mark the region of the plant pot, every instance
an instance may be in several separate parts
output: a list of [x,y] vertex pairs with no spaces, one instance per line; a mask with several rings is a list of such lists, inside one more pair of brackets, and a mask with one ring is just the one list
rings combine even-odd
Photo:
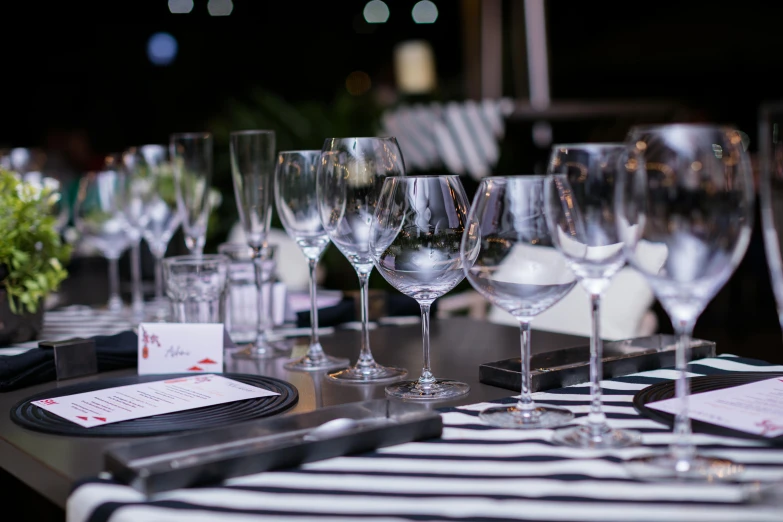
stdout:
[[43,303],[40,304],[36,313],[30,313],[26,311],[19,314],[14,314],[9,307],[8,297],[4,289],[0,289],[0,346],[6,346],[10,344],[30,341],[36,339],[42,330],[43,322]]

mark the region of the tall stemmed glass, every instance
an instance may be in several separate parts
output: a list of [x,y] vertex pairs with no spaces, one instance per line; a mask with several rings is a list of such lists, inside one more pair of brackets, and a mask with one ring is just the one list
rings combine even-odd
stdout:
[[234,192],[240,220],[243,227],[248,245],[252,250],[258,298],[256,344],[234,355],[245,358],[267,358],[276,356],[274,346],[268,340],[268,332],[269,322],[264,319],[270,312],[264,298],[264,285],[271,277],[269,258],[264,252],[273,209],[273,189],[275,170],[275,132],[270,130],[247,130],[230,133],[230,158]]
[[384,278],[400,292],[415,299],[421,307],[423,342],[423,369],[420,377],[416,380],[397,382],[386,387],[386,394],[397,398],[415,400],[449,399],[469,393],[469,386],[462,382],[437,378],[433,375],[430,365],[430,308],[434,301],[451,290],[465,277],[460,256],[460,244],[468,215],[468,199],[458,176],[386,177],[370,231],[370,247],[375,265]]
[[627,156],[626,147],[621,143],[585,144],[554,145],[548,167],[549,176],[545,186],[545,211],[553,242],[590,296],[592,321],[590,348],[590,380],[591,404],[586,424],[556,432],[553,439],[556,443],[581,448],[621,448],[639,444],[642,436],[637,432],[609,428],[602,406],[603,348],[600,333],[600,300],[611,279],[625,264],[625,256],[618,238],[614,208],[614,188],[618,168],[624,168]]
[[557,427],[570,422],[574,415],[571,411],[557,406],[535,403],[532,397],[530,372],[531,344],[531,323],[535,317],[555,304],[572,290],[576,283],[575,276],[553,244],[544,213],[545,178],[541,176],[521,175],[522,176],[484,178],[478,188],[469,215],[469,223],[462,238],[461,251],[465,273],[472,286],[491,303],[508,312],[518,320],[520,327],[521,357],[521,394],[516,404],[488,408],[480,413],[480,418],[496,427],[528,429]]
[[350,383],[370,383],[387,382],[401,378],[407,373],[406,369],[381,366],[374,359],[370,350],[368,316],[368,281],[374,265],[369,246],[371,225],[384,180],[388,176],[403,176],[405,172],[404,161],[396,139],[392,137],[380,138],[331,138],[326,140],[322,148],[317,177],[317,201],[320,218],[330,239],[356,270],[360,285],[362,334],[360,354],[356,364],[345,370],[329,374],[328,378],[335,381]]
[[761,172],[759,192],[766,258],[769,269],[773,292],[776,300],[779,322],[783,328],[783,250],[783,197],[783,133],[783,103],[763,105],[760,112],[759,149]]
[[146,203],[150,197],[152,188],[149,174],[136,147],[131,147],[122,153],[122,165],[125,170],[127,178],[127,193],[125,214],[130,226],[131,256],[130,260],[132,289],[131,314],[135,321],[140,321],[144,319],[144,307],[141,266],[141,245],[143,229],[145,228],[148,217],[146,210]]
[[157,144],[147,144],[133,149],[134,181],[131,199],[135,199],[136,213],[140,215],[141,233],[155,260],[155,295],[152,305],[151,315],[158,320],[165,320],[170,313],[170,303],[164,292],[162,264],[169,242],[182,221],[182,215],[177,203],[175,181],[167,147]]
[[[668,314],[679,339],[676,351],[676,368],[679,373],[675,388],[680,410],[675,416],[674,429],[675,439],[668,453],[628,460],[629,471],[635,475],[712,481],[733,479],[742,469],[729,461],[697,454],[693,441],[688,410],[689,383],[686,372],[693,328],[704,308],[731,276],[745,254],[751,236],[754,202],[754,189],[749,158],[743,147],[741,134],[733,128],[704,125],[672,124],[631,129],[627,139],[630,155],[625,168],[618,170],[616,206],[619,239],[623,242],[628,261],[646,277],[659,301]],[[666,260],[659,271],[660,263],[651,261],[656,255]]]
[[176,182],[176,195],[180,211],[183,217],[183,228],[186,246],[192,255],[201,255],[206,241],[208,219],[211,208],[209,198],[213,165],[213,142],[212,135],[206,131],[201,133],[178,133],[170,135],[170,154]]
[[123,311],[123,302],[120,296],[119,257],[131,244],[130,226],[125,215],[127,186],[124,172],[118,169],[88,173],[80,179],[74,210],[74,218],[75,226],[85,243],[99,250],[109,262],[109,294],[108,309],[113,312]]
[[318,338],[318,318],[316,269],[318,262],[329,244],[329,238],[320,220],[316,198],[316,180],[318,165],[320,161],[320,150],[280,151],[275,172],[275,200],[278,214],[287,233],[294,239],[308,261],[310,274],[311,324],[311,336],[307,355],[286,364],[285,368],[291,370],[314,371],[348,367],[350,363],[349,359],[335,357],[325,354]]

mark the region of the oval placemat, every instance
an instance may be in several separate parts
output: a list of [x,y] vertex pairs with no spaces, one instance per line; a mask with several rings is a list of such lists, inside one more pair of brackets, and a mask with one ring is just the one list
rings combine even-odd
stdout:
[[22,401],[11,409],[10,415],[13,422],[27,429],[52,434],[71,436],[112,437],[133,437],[162,435],[215,427],[266,417],[284,412],[296,404],[298,400],[298,390],[290,383],[270,377],[256,375],[227,373],[221,376],[278,393],[279,395],[249,399],[114,423],[90,428],[82,427],[34,405],[32,401],[117,387],[180,377],[184,374],[149,375],[114,378],[63,387],[37,394]]
[[[783,373],[775,372],[734,372],[732,373],[694,377],[689,379],[691,392],[692,395],[704,392],[728,388],[777,377],[783,377]],[[648,407],[646,404],[675,397],[675,381],[672,380],[652,385],[637,392],[634,397],[633,404],[637,411],[643,416],[672,427],[674,422],[674,415]],[[783,436],[772,438],[720,426],[692,419],[692,428],[694,432],[716,435],[767,441],[772,444],[783,445]]]

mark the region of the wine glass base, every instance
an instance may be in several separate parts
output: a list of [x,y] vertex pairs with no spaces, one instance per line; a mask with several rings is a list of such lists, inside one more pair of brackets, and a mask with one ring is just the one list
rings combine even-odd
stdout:
[[493,426],[502,428],[523,429],[542,429],[562,426],[570,422],[574,417],[573,412],[564,408],[545,404],[535,404],[531,410],[522,410],[515,405],[493,407],[480,411],[479,418]]
[[307,372],[329,370],[348,367],[351,361],[347,358],[339,358],[323,354],[319,357],[314,358],[307,355],[284,364],[284,368],[291,371],[303,371]]
[[247,345],[238,351],[234,352],[231,356],[237,359],[254,360],[270,359],[280,357],[281,355],[275,348],[274,346],[266,343],[259,345],[256,343],[252,343]]
[[566,429],[556,431],[553,436],[552,441],[557,444],[576,448],[593,449],[616,449],[636,446],[641,443],[641,434],[635,431],[621,430],[613,429],[607,426],[596,435],[590,426],[582,425]]
[[456,398],[468,394],[470,389],[469,385],[458,381],[441,379],[437,379],[427,387],[421,385],[418,381],[406,381],[394,384],[386,387],[385,392],[387,396],[407,400],[425,401],[438,400],[446,400]]
[[744,465],[725,459],[696,455],[686,463],[679,462],[668,452],[625,460],[624,464],[626,469],[632,477],[640,479],[655,480],[677,480],[693,482],[714,482],[735,481],[743,475],[745,470]]
[[381,366],[376,363],[375,364],[363,367],[353,366],[338,372],[328,374],[327,379],[334,382],[349,384],[360,384],[367,383],[372,384],[390,382],[403,378],[407,374],[407,370],[402,368]]

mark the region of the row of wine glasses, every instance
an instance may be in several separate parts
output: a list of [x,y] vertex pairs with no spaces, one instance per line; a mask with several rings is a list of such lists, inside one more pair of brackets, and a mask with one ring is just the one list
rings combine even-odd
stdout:
[[[590,367],[592,403],[584,424],[556,431],[553,442],[576,447],[606,449],[637,445],[642,440],[638,433],[609,427],[602,407],[601,378],[600,296],[618,270],[627,262],[644,275],[669,316],[679,337],[676,353],[676,395],[682,407],[675,420],[675,439],[668,452],[628,460],[629,469],[638,475],[713,480],[733,477],[740,468],[729,461],[698,455],[693,444],[687,405],[688,390],[687,365],[693,327],[699,315],[737,267],[745,252],[750,238],[754,192],[748,157],[739,131],[724,127],[679,124],[631,129],[626,143],[561,145],[553,148],[548,175],[483,179],[470,211],[457,176],[395,177],[385,178],[370,226],[370,257],[390,284],[422,304],[424,365],[420,379],[387,386],[387,395],[409,399],[451,398],[467,392],[465,384],[434,377],[429,365],[428,308],[434,300],[458,284],[464,274],[473,287],[494,304],[514,315],[520,321],[522,382],[521,395],[516,405],[495,407],[480,413],[492,425],[516,428],[561,427],[571,422],[574,414],[566,408],[534,403],[530,391],[530,325],[534,317],[564,297],[579,281],[590,295],[593,324]],[[322,218],[332,218],[331,228],[346,231],[341,235],[329,233],[335,243],[349,239],[340,249],[361,263],[357,228],[346,217],[353,207],[352,200],[338,198]],[[337,193],[348,192],[334,181],[328,186]],[[360,276],[373,268],[366,262]],[[350,182],[350,168],[344,177]]]

